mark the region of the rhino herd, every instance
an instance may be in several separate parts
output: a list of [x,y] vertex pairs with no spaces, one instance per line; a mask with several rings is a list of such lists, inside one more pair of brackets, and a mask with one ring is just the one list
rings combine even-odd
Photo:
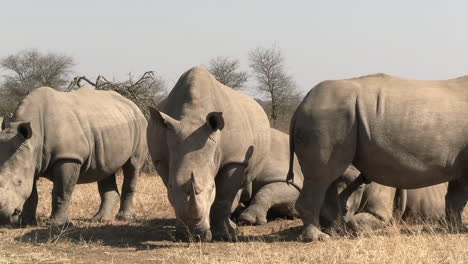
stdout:
[[[301,239],[305,241],[325,240],[330,236],[321,228],[343,223],[354,230],[381,227],[395,216],[407,219],[415,217],[442,222],[451,231],[464,231],[461,215],[468,198],[468,122],[464,122],[468,109],[468,77],[442,81],[415,81],[379,74],[351,79],[321,82],[308,93],[292,117],[289,136],[272,128],[262,107],[253,99],[221,84],[203,67],[194,67],[183,74],[167,97],[155,108],[150,109],[151,116],[148,122],[134,103],[111,91],[99,91],[84,87],[69,93],[61,92],[45,87],[34,90],[18,106],[13,116],[0,120],[2,127],[0,135],[0,220],[2,224],[35,225],[38,200],[36,181],[41,176],[53,181],[51,225],[66,226],[73,225],[67,214],[75,184],[97,182],[102,204],[92,220],[99,221],[113,221],[112,209],[120,201],[117,219],[134,220],[133,198],[140,170],[148,153],[167,190],[168,198],[176,214],[176,237],[181,239],[220,240],[236,240],[238,231],[236,223],[255,225],[266,224],[268,213],[301,218],[304,224]],[[123,168],[124,179],[121,195],[116,184],[116,170]]]

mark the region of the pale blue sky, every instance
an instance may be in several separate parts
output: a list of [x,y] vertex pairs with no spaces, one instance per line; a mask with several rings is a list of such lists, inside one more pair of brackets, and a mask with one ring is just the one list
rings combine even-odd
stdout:
[[0,0],[0,58],[28,47],[68,54],[76,59],[75,75],[94,76],[101,73],[110,77],[124,78],[128,72],[139,74],[147,70],[154,70],[166,80],[170,89],[183,72],[193,66],[207,63],[211,57],[221,55],[239,58],[244,69],[248,69],[247,55],[249,50],[259,45],[269,47],[275,43],[280,47],[286,58],[287,69],[295,78],[301,90],[307,91],[321,80],[351,77],[378,72],[383,72],[418,79],[444,79],[468,74],[468,1],[401,0],[385,1],[375,0],[311,1],[202,1],[150,1],[86,0],[74,1],[56,0],[6,1]]

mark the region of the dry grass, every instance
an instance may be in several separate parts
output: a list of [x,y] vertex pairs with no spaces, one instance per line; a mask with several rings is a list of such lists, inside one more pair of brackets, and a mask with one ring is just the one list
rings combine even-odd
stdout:
[[167,200],[164,186],[158,177],[140,177],[138,193],[136,197],[137,211],[139,215],[138,221],[134,223],[118,222],[107,224],[92,223],[87,220],[97,211],[99,200],[96,184],[81,185],[76,188],[70,216],[74,219],[75,227],[62,233],[51,233],[44,224],[50,212],[50,193],[52,184],[46,180],[41,180],[39,185],[40,199],[38,214],[41,221],[39,227],[22,229],[8,228],[0,228],[0,263],[368,263],[468,263],[468,234],[448,234],[431,225],[410,225],[394,224],[383,230],[365,234],[359,237],[343,236],[335,236],[332,241],[306,244],[295,241],[301,222],[297,220],[279,220],[260,227],[241,227],[242,236],[239,243],[173,243],[174,227],[174,214]]

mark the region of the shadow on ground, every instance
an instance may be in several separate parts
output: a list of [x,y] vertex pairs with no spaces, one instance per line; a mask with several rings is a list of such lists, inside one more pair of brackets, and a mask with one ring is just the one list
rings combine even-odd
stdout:
[[[134,248],[138,250],[169,248],[177,248],[188,247],[190,243],[182,242],[175,242],[175,219],[155,219],[132,223],[122,222],[115,222],[111,224],[96,224],[83,220],[78,220],[78,225],[63,231],[55,230],[43,226],[31,230],[24,234],[15,238],[15,240],[22,242],[38,244],[54,244],[58,242],[70,242],[80,244],[87,244],[91,243],[106,246],[121,248]],[[280,220],[271,222],[262,226],[243,226],[236,241],[241,243],[256,242],[276,243],[274,242],[297,242],[302,229],[302,224],[297,220]],[[434,225],[413,226],[403,226],[399,226],[397,233],[408,236],[424,233],[437,235],[442,234],[447,234],[447,230]],[[366,234],[359,235],[328,230],[332,237],[337,238],[355,239],[361,237],[365,237]],[[370,235],[384,235],[395,234],[395,228],[385,229],[385,228],[379,231],[372,231]]]
[[135,248],[139,250],[163,248],[176,247],[186,247],[188,243],[174,243],[175,225],[175,219],[154,219],[143,222],[131,223],[123,223],[115,222],[111,224],[107,224],[97,225],[80,221],[79,225],[64,230],[60,230],[51,228],[40,227],[15,238],[16,241],[41,244],[53,244],[62,241],[66,241],[74,243],[95,243],[107,246],[123,248]]
[[264,242],[268,243],[281,242],[296,242],[298,241],[298,237],[302,230],[302,227],[298,226],[296,227],[290,227],[286,229],[278,231],[275,231],[271,233],[267,234],[254,234],[242,235],[238,236],[238,238],[237,242]]
[[[118,248],[133,248],[139,250],[180,247],[187,247],[189,243],[183,242],[175,242],[175,219],[155,219],[133,223],[121,222],[115,222],[107,224],[100,224],[92,223],[84,219],[75,219],[76,226],[63,230],[46,227],[44,223],[39,227],[30,230],[20,236],[16,237],[15,240],[20,242],[38,244],[54,244],[60,242],[68,242],[80,244],[87,244],[91,243]],[[297,241],[297,237],[301,230],[301,227],[291,227],[291,221],[273,221],[263,226],[246,226],[242,227],[237,242],[252,242],[256,241],[261,242]]]

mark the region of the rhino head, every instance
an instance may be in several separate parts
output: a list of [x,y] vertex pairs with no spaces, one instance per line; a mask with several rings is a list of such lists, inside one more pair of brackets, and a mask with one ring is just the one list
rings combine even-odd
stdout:
[[[167,188],[169,200],[174,209],[178,222],[183,224],[191,236],[203,240],[211,240],[210,219],[210,209],[216,196],[215,177],[220,167],[220,153],[218,149],[218,144],[220,140],[220,132],[224,127],[224,119],[221,112],[211,112],[206,117],[206,122],[199,124],[188,122],[179,121],[152,108],[150,126],[154,126],[155,130],[159,130],[159,135],[163,135],[166,140],[166,150],[164,155],[155,155],[153,150],[164,146],[148,146],[156,169],[163,179]],[[152,140],[148,139],[149,145]],[[153,136],[148,133],[148,137]]]
[[32,130],[29,122],[11,122],[0,134],[0,224],[11,223],[17,221],[26,200],[31,195],[35,169],[35,163],[33,162],[33,149],[29,139],[32,137]]

